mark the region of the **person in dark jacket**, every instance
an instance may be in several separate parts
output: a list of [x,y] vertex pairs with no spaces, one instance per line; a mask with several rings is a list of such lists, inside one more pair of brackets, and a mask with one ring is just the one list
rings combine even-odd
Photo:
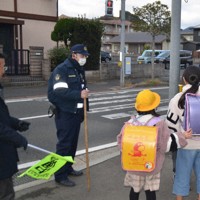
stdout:
[[[57,135],[58,141],[56,147],[56,153],[62,156],[71,156],[74,158],[76,153],[81,122],[82,122],[84,118],[84,114],[83,107],[84,106],[83,99],[88,97],[88,91],[86,87],[85,73],[83,67],[89,54],[86,47],[82,44],[77,44],[71,47],[71,56],[62,63],[56,67],[52,73],[48,83],[48,98],[51,103],[56,107],[55,122],[57,130]],[[65,186],[75,186],[75,182],[68,178],[69,175],[75,176],[79,176],[83,174],[83,172],[74,170],[71,163],[67,162],[62,168],[55,173],[55,180],[56,182]]]
[[[18,119],[11,116],[10,117],[9,111],[4,101],[3,96],[3,88],[1,84],[0,85],[0,199],[3,200],[13,200],[15,195],[13,185],[12,176],[18,171],[17,167],[17,163],[19,160],[17,150],[17,148],[22,147],[26,150],[28,143],[25,137],[24,137],[16,131],[26,131],[29,127],[30,122],[23,121]],[[4,76],[4,71],[5,59],[3,54],[0,54],[0,79]]]

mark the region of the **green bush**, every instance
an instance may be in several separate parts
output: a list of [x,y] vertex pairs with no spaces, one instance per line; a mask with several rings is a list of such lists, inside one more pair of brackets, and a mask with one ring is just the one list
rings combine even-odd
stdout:
[[68,48],[66,48],[63,44],[62,46],[56,47],[53,48],[48,51],[48,56],[50,60],[51,64],[51,71],[53,71],[53,70],[57,65],[61,63],[68,57],[70,52],[69,52]]

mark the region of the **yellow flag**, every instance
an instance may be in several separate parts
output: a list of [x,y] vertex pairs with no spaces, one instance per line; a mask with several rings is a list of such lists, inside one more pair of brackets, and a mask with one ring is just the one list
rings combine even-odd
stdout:
[[74,163],[74,161],[71,156],[61,156],[57,154],[53,153],[51,153],[34,165],[25,171],[25,172],[18,176],[19,177],[23,177],[21,176],[27,175],[33,178],[38,179],[48,179],[57,171],[64,165],[68,162]]

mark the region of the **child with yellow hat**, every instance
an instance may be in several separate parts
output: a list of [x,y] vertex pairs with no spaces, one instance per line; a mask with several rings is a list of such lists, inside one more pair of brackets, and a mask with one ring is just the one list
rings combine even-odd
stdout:
[[[154,169],[151,171],[142,171],[137,169],[135,170],[127,171],[125,176],[124,185],[131,187],[129,198],[131,200],[139,200],[139,195],[142,189],[144,189],[146,196],[146,200],[156,200],[156,191],[159,190],[160,182],[160,172],[162,168],[164,162],[165,156],[165,152],[171,151],[176,149],[179,147],[183,147],[187,145],[186,139],[190,138],[193,132],[190,130],[183,132],[179,132],[171,134],[165,121],[161,119],[159,115],[156,110],[160,103],[160,95],[157,93],[147,89],[145,89],[138,93],[136,99],[135,104],[135,108],[137,112],[137,116],[132,116],[130,120],[128,120],[122,128],[120,133],[117,137],[118,144],[121,149],[122,145],[123,139],[127,125],[142,126],[155,126],[157,130],[156,148],[155,165]],[[130,156],[137,156],[137,160],[143,154],[133,154]],[[127,145],[124,142],[123,145]],[[140,135],[145,134],[144,132]]]

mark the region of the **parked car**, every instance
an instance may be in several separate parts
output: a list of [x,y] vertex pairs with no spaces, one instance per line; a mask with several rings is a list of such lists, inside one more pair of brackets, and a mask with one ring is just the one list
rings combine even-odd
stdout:
[[155,58],[155,63],[163,63],[164,60],[168,57],[169,57],[170,53],[170,50],[165,50],[167,51],[162,52],[157,56]]
[[[137,58],[137,63],[140,64],[146,64],[151,63],[152,57],[152,51],[154,50],[145,50],[142,54],[142,55]],[[160,53],[164,51],[165,50],[155,50],[155,57],[159,55]]]
[[107,52],[103,51],[101,51],[101,62],[110,62],[112,58],[111,59],[111,54]]
[[[180,50],[180,67],[187,68],[185,67],[189,67],[188,66],[193,64],[192,53],[192,51],[184,50]],[[164,53],[162,53],[155,58],[155,62],[158,63],[164,63],[165,65],[165,69],[169,69],[170,63],[170,50],[169,50]]]

